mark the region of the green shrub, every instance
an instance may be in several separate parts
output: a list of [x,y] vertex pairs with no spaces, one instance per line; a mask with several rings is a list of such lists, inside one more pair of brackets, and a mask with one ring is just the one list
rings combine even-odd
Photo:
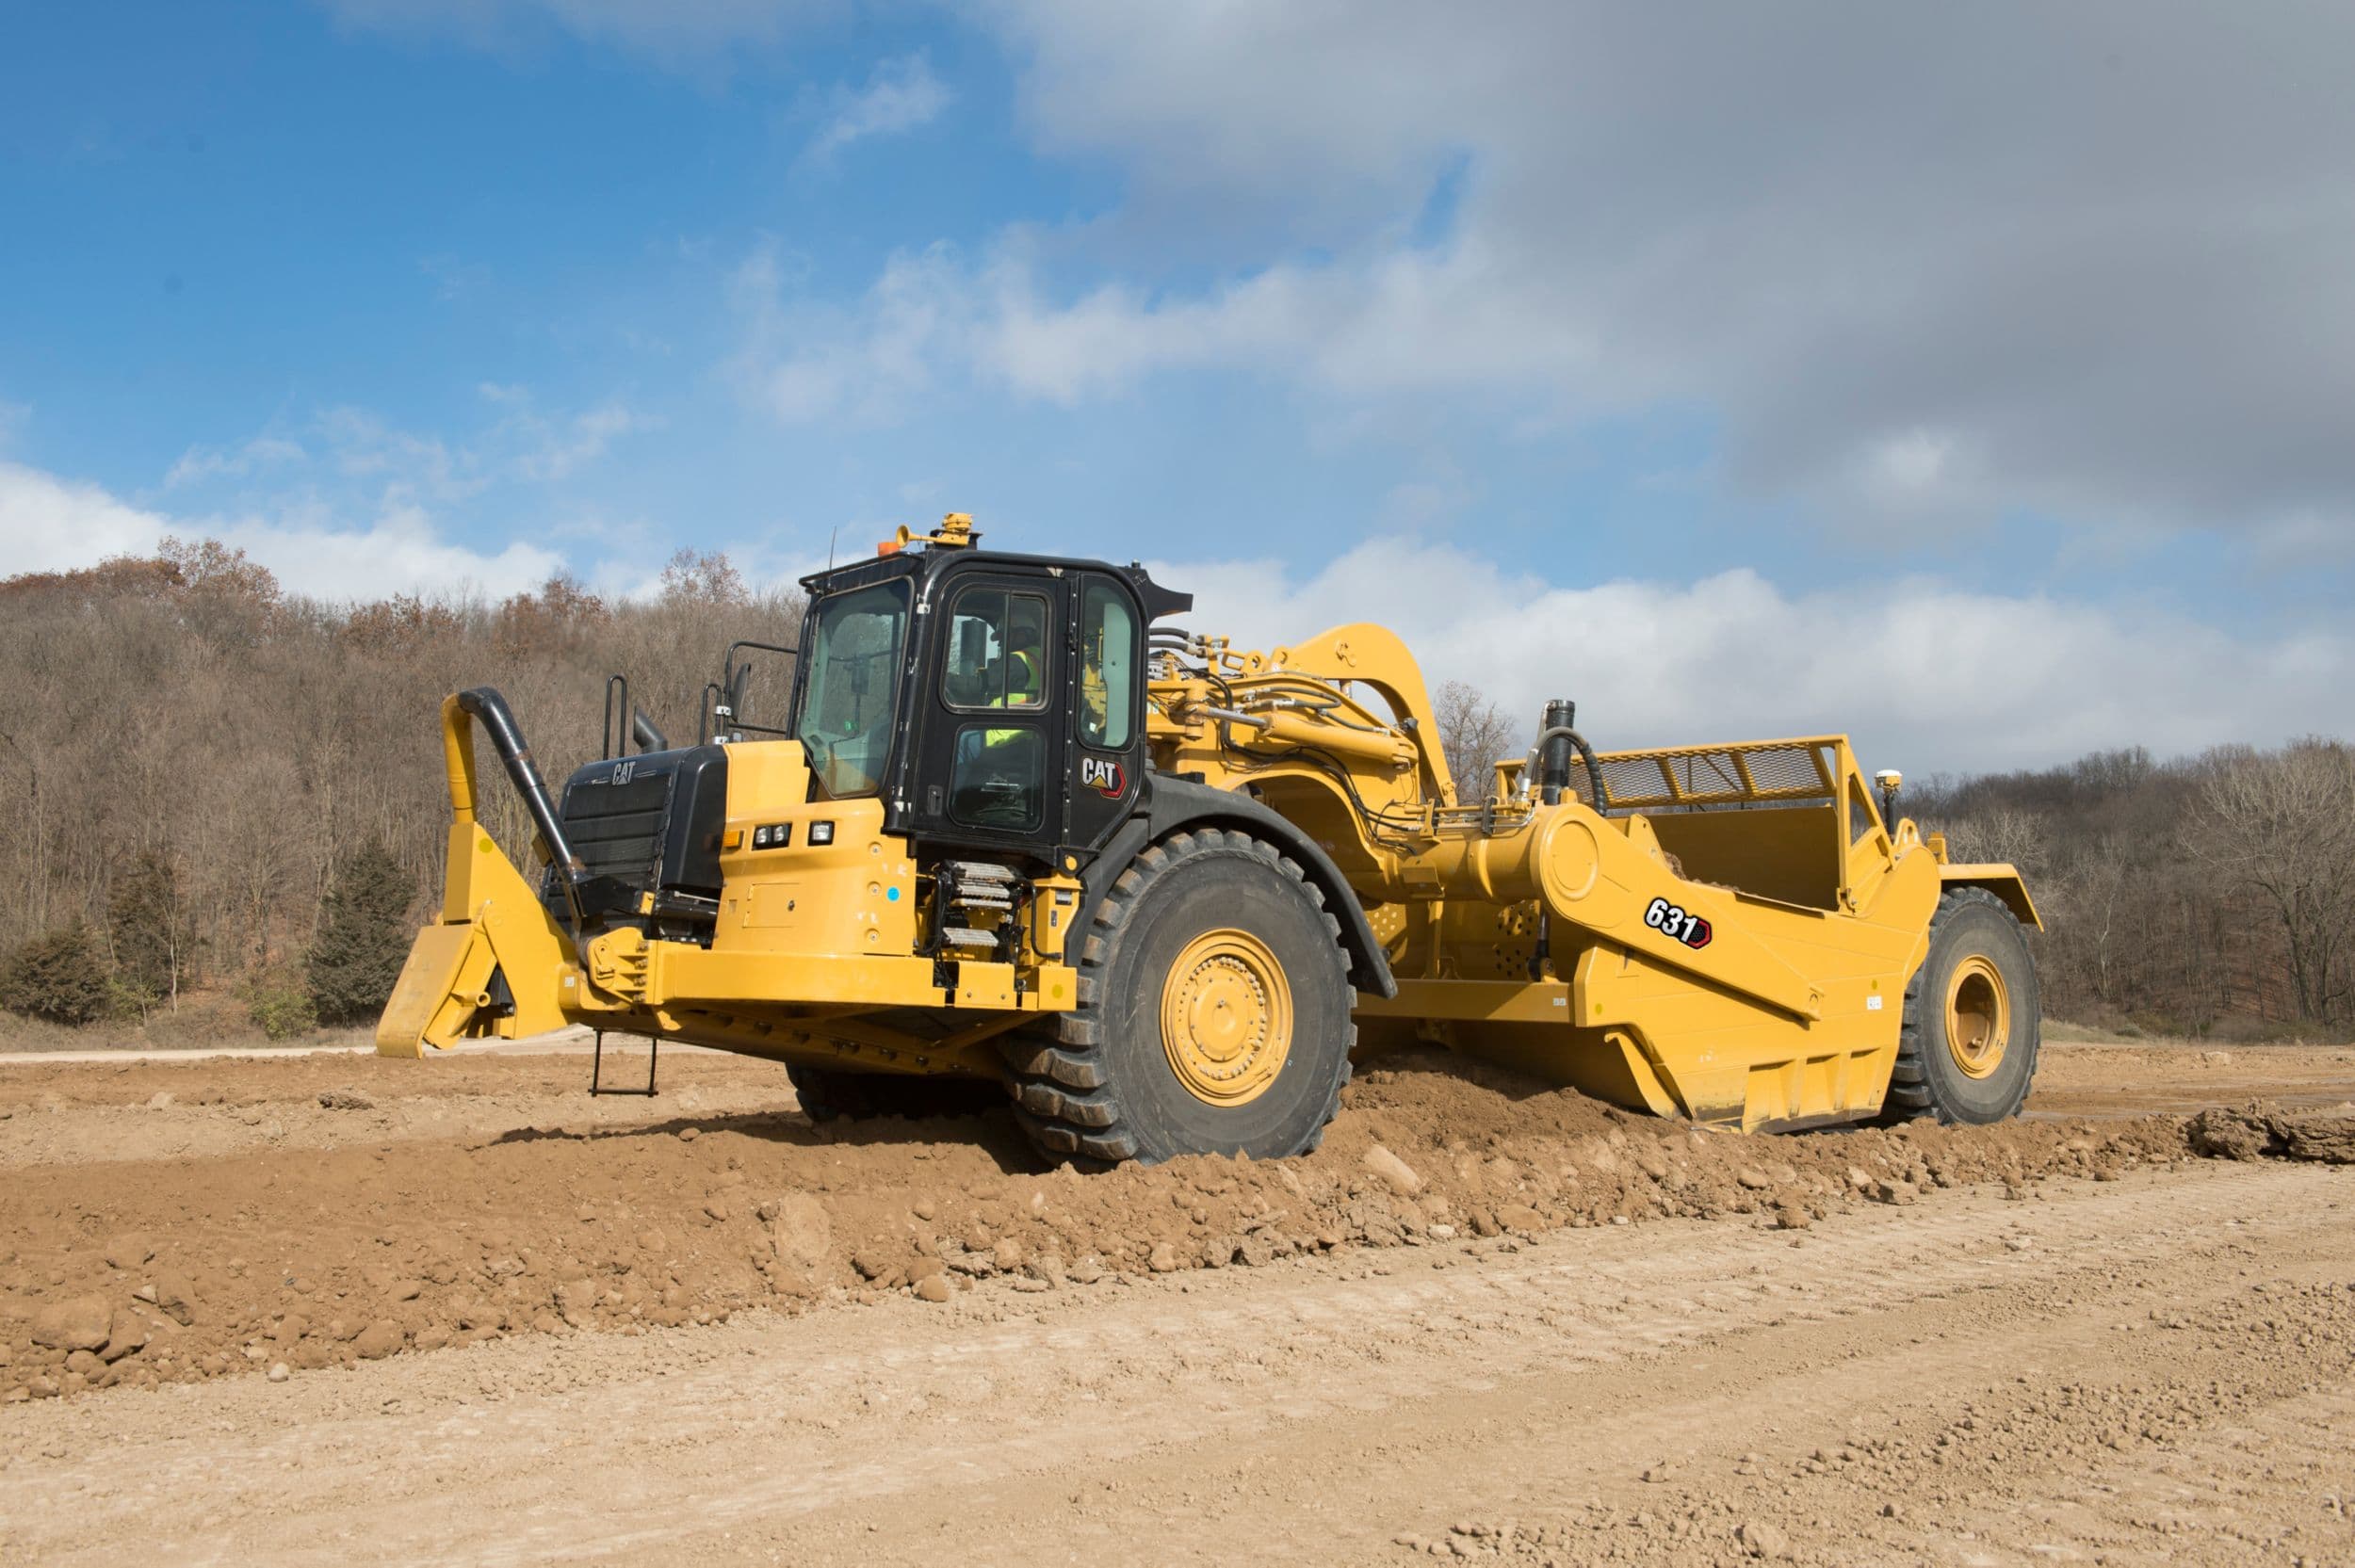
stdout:
[[333,886],[324,901],[322,929],[307,958],[309,991],[318,1020],[332,1024],[366,1023],[378,1018],[390,997],[407,956],[412,935],[408,917],[418,890],[386,848],[371,843],[337,869]]
[[108,910],[108,924],[117,965],[126,980],[149,996],[176,1004],[181,991],[194,974],[195,930],[173,860],[152,849],[140,852],[129,865],[115,874]]
[[306,1035],[317,1028],[319,1018],[310,992],[300,978],[286,968],[272,968],[256,972],[246,979],[239,992],[256,1026],[273,1043]]
[[99,1020],[110,1011],[109,978],[104,958],[87,923],[77,920],[71,926],[53,929],[19,945],[0,971],[0,1008],[57,1023],[76,1026]]
[[152,1011],[162,1004],[164,999],[144,984],[119,972],[106,979],[106,1000],[105,1015],[115,1022],[143,1026]]

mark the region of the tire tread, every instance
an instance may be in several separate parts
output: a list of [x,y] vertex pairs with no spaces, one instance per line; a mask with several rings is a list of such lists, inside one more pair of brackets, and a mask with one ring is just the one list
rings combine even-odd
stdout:
[[[1944,1125],[1956,1125],[1962,1120],[1940,1099],[1925,1059],[1933,1037],[1925,992],[1930,962],[1926,954],[1905,991],[1898,1053],[1879,1120],[1884,1126],[1925,1118]],[[2006,903],[1982,887],[1961,886],[1944,890],[1932,918],[1928,933],[1930,949],[1934,952],[1940,929],[1957,911],[1975,907],[1989,908],[2017,928],[2017,919]],[[2027,1030],[2025,1081],[2032,1085],[2041,1043],[2040,1021],[2030,1019]]]
[[[1076,1008],[1028,1024],[999,1043],[1017,1121],[1035,1144],[1051,1157],[1104,1167],[1137,1157],[1140,1146],[1099,1056],[1109,1026],[1102,1006],[1110,991],[1106,972],[1115,957],[1114,940],[1170,872],[1199,856],[1238,853],[1263,863],[1301,889],[1332,939],[1331,958],[1345,988],[1350,983],[1340,922],[1325,906],[1324,894],[1291,857],[1249,832],[1210,827],[1180,830],[1144,849],[1116,876],[1091,913],[1077,964]],[[1342,1059],[1314,1130],[1299,1153],[1313,1152],[1338,1111],[1340,1092],[1352,1076],[1350,1055],[1356,1043],[1356,1023],[1345,1014]]]

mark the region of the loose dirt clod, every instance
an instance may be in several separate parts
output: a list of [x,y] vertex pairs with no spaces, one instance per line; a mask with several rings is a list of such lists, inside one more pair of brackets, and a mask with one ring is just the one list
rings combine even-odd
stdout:
[[1389,1150],[1376,1142],[1365,1150],[1362,1160],[1366,1168],[1390,1187],[1393,1191],[1404,1197],[1414,1197],[1421,1190],[1423,1184],[1421,1176]]
[[30,1340],[36,1346],[64,1350],[95,1350],[106,1343],[110,1330],[111,1316],[105,1299],[91,1294],[54,1302],[41,1308],[31,1325]]

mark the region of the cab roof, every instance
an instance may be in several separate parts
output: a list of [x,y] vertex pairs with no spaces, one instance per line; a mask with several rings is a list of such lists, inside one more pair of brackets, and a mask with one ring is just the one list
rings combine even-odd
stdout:
[[811,600],[901,576],[923,579],[955,571],[997,567],[1098,572],[1126,580],[1136,592],[1148,621],[1188,612],[1194,607],[1194,595],[1155,583],[1141,562],[1122,566],[1097,559],[984,550],[969,546],[903,548],[807,575],[799,580]]

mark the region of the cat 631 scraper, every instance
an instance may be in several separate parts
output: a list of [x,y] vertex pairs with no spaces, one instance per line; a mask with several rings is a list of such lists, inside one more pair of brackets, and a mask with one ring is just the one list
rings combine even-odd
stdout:
[[[1135,567],[980,551],[962,515],[936,531],[810,578],[788,713],[751,723],[733,660],[715,700],[716,742],[613,757],[578,769],[551,801],[503,700],[486,687],[450,697],[442,711],[454,816],[443,918],[421,934],[382,1022],[379,1050],[398,1056],[562,1026],[696,1043],[786,1062],[813,1114],[933,1106],[959,1079],[1009,1091],[1021,1123],[1048,1154],[1103,1162],[1210,1151],[1280,1157],[1317,1146],[1360,1043],[1426,1041],[1503,1062],[1629,1107],[1732,1129],[1785,1129],[1886,1116],[1988,1123],[2019,1111],[2038,1051],[2038,978],[2022,931],[2038,915],[2012,867],[1950,864],[1942,842],[1890,816],[1894,774],[1876,800],[1842,736],[1597,753],[1563,702],[1548,705],[1534,752],[1475,784],[1451,778],[1421,672],[1395,635],[1363,623],[1261,652],[1167,624],[1193,604]],[[477,821],[473,730],[480,725],[531,813],[543,866],[528,880]]]

